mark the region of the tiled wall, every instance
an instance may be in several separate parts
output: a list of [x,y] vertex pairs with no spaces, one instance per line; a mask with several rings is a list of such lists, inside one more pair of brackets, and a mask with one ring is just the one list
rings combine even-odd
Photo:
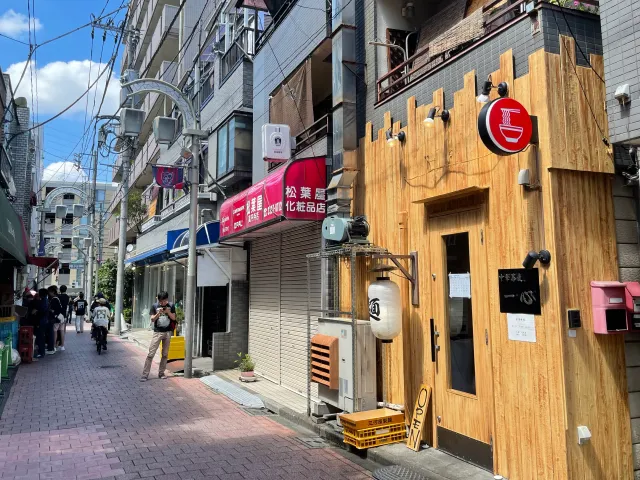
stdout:
[[[602,29],[602,41],[604,49],[605,77],[606,83],[610,141],[615,142],[625,142],[640,136],[640,77],[638,67],[638,50],[640,46],[640,14],[638,8],[638,2],[634,0],[600,0],[600,14]],[[623,107],[613,96],[618,85],[629,84],[631,100]]]
[[248,351],[248,315],[249,293],[249,282],[245,281],[233,281],[231,287],[231,323],[230,332],[213,334],[213,351],[212,355],[213,365],[213,370],[220,370],[236,368],[235,362],[238,358],[236,353],[240,352],[245,353]]

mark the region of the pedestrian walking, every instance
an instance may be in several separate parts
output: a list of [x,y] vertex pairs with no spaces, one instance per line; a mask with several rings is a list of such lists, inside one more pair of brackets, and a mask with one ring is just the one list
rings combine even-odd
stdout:
[[84,329],[85,316],[87,312],[87,302],[84,298],[83,292],[80,292],[78,296],[74,302],[73,307],[75,314],[75,321],[76,333],[83,333]]
[[[53,285],[48,287],[49,307],[49,315],[48,332],[49,342],[46,353],[50,355],[56,353],[56,339],[57,333],[60,329],[61,322],[64,322],[64,317],[61,303],[58,297],[58,290],[57,286]],[[64,351],[64,346],[62,346],[59,351]]]
[[43,358],[46,352],[46,337],[48,332],[49,322],[49,314],[48,291],[44,288],[39,289],[39,290],[34,298],[34,304],[32,310],[32,314],[35,315],[36,319],[33,323],[37,322],[38,327],[35,331],[37,352],[36,350],[36,358]]
[[58,296],[61,305],[63,317],[59,324],[58,331],[58,335],[60,339],[60,344],[59,351],[65,351],[64,343],[66,331],[66,326],[69,307],[70,302],[70,298],[67,292],[67,285],[60,285],[60,293]]
[[74,304],[77,297],[70,297],[67,312],[66,314],[67,318],[67,323],[70,324],[72,323],[73,319]]
[[154,303],[150,311],[150,319],[153,325],[154,333],[149,348],[149,350],[140,381],[147,381],[151,368],[151,364],[161,342],[162,342],[161,359],[159,367],[158,377],[162,379],[168,378],[165,372],[168,357],[171,335],[175,326],[176,314],[175,305],[168,301],[168,292],[164,291],[159,293],[157,297],[158,302]]

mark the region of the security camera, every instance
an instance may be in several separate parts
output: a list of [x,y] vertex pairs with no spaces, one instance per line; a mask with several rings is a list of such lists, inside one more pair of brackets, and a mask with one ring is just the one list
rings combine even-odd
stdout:
[[551,253],[547,250],[541,250],[540,252],[530,251],[525,258],[522,265],[525,269],[529,269],[533,268],[538,260],[539,260],[542,265],[548,265],[551,260]]

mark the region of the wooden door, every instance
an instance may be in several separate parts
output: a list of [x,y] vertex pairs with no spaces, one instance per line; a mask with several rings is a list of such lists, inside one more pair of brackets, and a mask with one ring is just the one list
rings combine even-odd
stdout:
[[434,407],[436,415],[437,447],[492,471],[493,466],[492,443],[493,419],[492,378],[489,342],[489,307],[486,251],[484,233],[484,209],[476,209],[429,218],[432,294],[432,316],[434,325],[435,367]]

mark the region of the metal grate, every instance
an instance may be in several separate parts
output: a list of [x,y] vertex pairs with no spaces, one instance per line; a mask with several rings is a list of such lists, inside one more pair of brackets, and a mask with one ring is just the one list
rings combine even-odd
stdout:
[[380,468],[372,472],[373,478],[380,480],[427,480],[427,478],[407,468],[396,465],[393,465]]
[[252,416],[271,416],[276,415],[273,411],[269,410],[266,408],[242,408],[243,411]]

